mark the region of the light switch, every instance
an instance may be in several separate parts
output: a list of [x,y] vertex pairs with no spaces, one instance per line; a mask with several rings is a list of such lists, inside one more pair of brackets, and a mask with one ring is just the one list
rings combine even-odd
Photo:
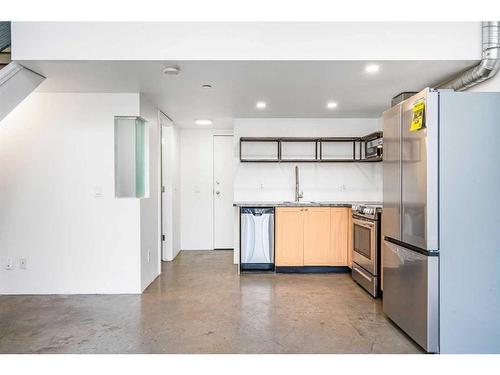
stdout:
[[95,198],[102,197],[103,195],[103,191],[102,186],[95,186],[94,189],[94,196]]

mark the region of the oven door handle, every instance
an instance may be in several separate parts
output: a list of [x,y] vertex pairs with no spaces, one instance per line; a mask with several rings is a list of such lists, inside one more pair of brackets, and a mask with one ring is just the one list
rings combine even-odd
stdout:
[[357,219],[353,219],[353,224],[355,224],[369,229],[373,229],[375,226],[375,224],[374,223],[361,220]]
[[360,275],[366,279],[371,282],[373,280],[363,272],[360,268],[355,265],[353,265],[354,270],[358,272]]

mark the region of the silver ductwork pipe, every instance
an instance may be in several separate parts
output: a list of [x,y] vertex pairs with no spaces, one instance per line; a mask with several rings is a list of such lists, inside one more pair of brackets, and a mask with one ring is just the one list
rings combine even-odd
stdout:
[[456,91],[462,91],[467,89],[493,77],[498,71],[500,67],[500,21],[488,21],[486,22],[482,22],[482,59],[479,64],[440,84],[435,88],[440,89],[452,89]]

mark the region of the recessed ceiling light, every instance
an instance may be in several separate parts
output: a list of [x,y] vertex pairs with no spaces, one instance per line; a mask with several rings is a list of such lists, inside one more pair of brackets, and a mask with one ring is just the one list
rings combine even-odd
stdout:
[[259,109],[265,109],[267,105],[266,102],[262,101],[258,101],[256,104],[256,108]]
[[163,72],[165,74],[172,75],[176,75],[180,73],[180,67],[176,65],[166,65],[165,67],[164,65]]
[[208,119],[197,119],[196,121],[195,119],[195,124],[198,125],[203,126],[212,125],[212,120]]
[[365,71],[368,73],[375,73],[379,71],[380,67],[378,64],[370,64],[365,67]]
[[202,85],[202,88],[205,89],[211,89],[212,87],[213,86],[209,84],[206,84]]
[[327,108],[329,109],[333,109],[337,108],[338,104],[337,102],[332,101],[327,103]]

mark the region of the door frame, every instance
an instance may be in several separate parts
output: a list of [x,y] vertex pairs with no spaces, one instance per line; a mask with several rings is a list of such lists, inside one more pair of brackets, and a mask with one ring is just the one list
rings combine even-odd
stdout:
[[[164,129],[165,128],[174,126],[173,120],[166,114],[159,110],[158,112],[160,132],[160,185],[159,189],[160,193],[160,230],[159,234],[160,246],[160,261],[169,261],[173,260],[173,242],[171,242],[172,233],[168,234],[171,237],[167,237],[167,233],[165,233],[165,214],[167,214],[164,209],[164,201],[166,198],[163,190],[166,187],[164,169],[164,161],[165,153],[170,151],[166,146],[164,136],[165,136]],[[169,121],[171,124],[164,124],[162,117]],[[172,222],[173,219],[173,213],[170,212]],[[173,207],[172,202],[170,202],[170,207]],[[170,196],[170,201],[172,201],[172,197]],[[166,247],[164,250],[164,244]]]
[[[212,135],[212,223],[213,221],[212,230],[212,246],[213,250],[234,250],[234,240],[232,248],[217,248],[216,245],[215,230],[216,232],[215,209],[215,190],[214,186],[215,180],[215,137],[231,137],[234,139],[234,133],[216,133]],[[234,182],[234,166],[233,168],[233,184]]]

